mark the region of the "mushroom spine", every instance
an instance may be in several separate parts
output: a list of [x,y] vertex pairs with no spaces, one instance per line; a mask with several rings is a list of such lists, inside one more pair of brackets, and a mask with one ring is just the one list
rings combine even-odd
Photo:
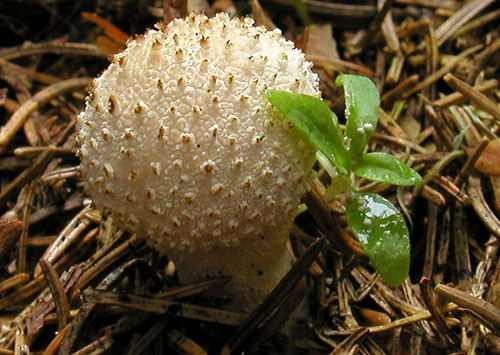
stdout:
[[77,123],[82,173],[86,189],[96,206],[112,216],[119,226],[146,238],[152,246],[173,259],[182,282],[193,282],[220,275],[230,276],[231,280],[217,294],[233,300],[229,309],[249,311],[264,298],[289,269],[292,259],[286,244],[300,198],[304,193],[314,158],[314,149],[267,102],[263,92],[270,88],[319,96],[318,79],[301,52],[281,36],[279,30],[269,31],[254,25],[250,18],[231,18],[226,14],[218,14],[213,18],[193,14],[184,19],[175,19],[167,25],[161,24],[128,42],[126,50],[114,57],[109,67],[90,85],[85,109],[78,117]]

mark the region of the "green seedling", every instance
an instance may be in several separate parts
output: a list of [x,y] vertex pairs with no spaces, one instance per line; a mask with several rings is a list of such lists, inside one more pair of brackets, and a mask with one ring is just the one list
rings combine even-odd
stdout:
[[346,211],[348,225],[359,240],[375,268],[390,285],[398,285],[405,281],[409,271],[410,253],[409,232],[403,215],[391,202],[379,195],[357,191],[351,177],[362,177],[373,181],[405,186],[418,185],[422,180],[421,176],[402,161],[389,154],[381,152],[365,152],[367,144],[377,126],[380,101],[379,93],[372,81],[365,77],[345,74],[337,77],[335,84],[344,88],[346,125],[344,133],[340,127],[336,116],[321,99],[301,94],[296,94],[275,90],[266,90],[266,97],[277,110],[301,132],[318,151],[318,155],[334,167],[338,176],[332,176],[332,189],[336,193],[345,193],[347,198]]

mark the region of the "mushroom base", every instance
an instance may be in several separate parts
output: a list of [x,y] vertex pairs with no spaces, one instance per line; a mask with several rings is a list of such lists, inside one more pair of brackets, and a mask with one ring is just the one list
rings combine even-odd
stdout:
[[185,284],[203,281],[218,276],[227,276],[231,279],[223,286],[209,293],[208,297],[227,298],[231,302],[224,308],[227,310],[241,312],[250,312],[258,306],[290,269],[293,261],[293,256],[285,242],[262,246],[257,243],[247,243],[234,248],[222,247],[205,250],[199,250],[195,252],[175,250],[167,254],[174,262],[178,271],[180,281]]

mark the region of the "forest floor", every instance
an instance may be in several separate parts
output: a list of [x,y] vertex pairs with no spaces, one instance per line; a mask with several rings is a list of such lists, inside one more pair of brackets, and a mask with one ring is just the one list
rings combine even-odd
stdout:
[[[240,353],[279,354],[500,354],[500,271],[498,267],[500,228],[500,147],[497,138],[500,125],[499,67],[500,59],[500,8],[495,0],[447,1],[405,0],[366,1],[270,0],[264,2],[220,0],[215,2],[193,1],[115,0],[44,1],[3,0],[0,6],[0,264],[0,354],[163,354],[167,353],[194,354]],[[78,173],[75,118],[84,106],[86,84],[106,68],[112,54],[123,50],[127,36],[141,33],[159,21],[202,10],[209,15],[219,11],[252,16],[258,25],[279,29],[303,51],[320,77],[323,99],[343,122],[344,104],[341,90],[335,84],[335,77],[342,72],[371,77],[381,94],[379,125],[369,144],[369,151],[386,151],[404,159],[425,178],[418,189],[360,182],[362,189],[383,195],[403,211],[410,229],[411,252],[410,275],[400,287],[389,286],[378,274],[346,225],[341,200],[327,201],[323,192],[329,182],[321,168],[305,203],[308,209],[298,217],[290,238],[299,258],[287,280],[273,295],[299,294],[302,289],[308,306],[305,319],[286,325],[291,338],[279,333],[277,324],[291,312],[290,304],[269,301],[249,316],[220,310],[205,299],[203,293],[221,280],[196,285],[179,285],[168,262],[135,236],[123,231],[90,205]]]

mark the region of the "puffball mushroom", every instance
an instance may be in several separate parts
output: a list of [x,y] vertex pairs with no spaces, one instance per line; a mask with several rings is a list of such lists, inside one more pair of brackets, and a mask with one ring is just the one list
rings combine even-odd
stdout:
[[175,19],[167,25],[159,24],[145,34],[131,39],[122,53],[115,55],[109,67],[90,84],[85,110],[78,116],[81,168],[86,190],[97,207],[112,216],[117,225],[146,238],[153,247],[173,260],[183,283],[190,283],[221,275],[230,276],[230,281],[215,294],[232,299],[230,310],[249,311],[263,300],[289,269],[292,259],[287,240],[300,199],[305,190],[315,151],[301,136],[267,101],[264,94],[268,88],[319,96],[318,77],[311,70],[311,63],[305,61],[303,53],[282,37],[279,30],[271,31],[255,26],[251,18],[238,19],[221,13],[212,18],[193,14],[184,19]]

